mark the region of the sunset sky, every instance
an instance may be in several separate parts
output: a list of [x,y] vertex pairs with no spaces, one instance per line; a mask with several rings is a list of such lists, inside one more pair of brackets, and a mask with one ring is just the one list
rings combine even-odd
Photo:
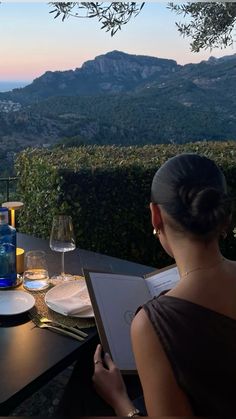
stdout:
[[55,19],[49,12],[52,8],[46,3],[14,3],[4,2],[0,7],[0,54],[1,58],[0,71],[0,81],[21,80],[30,81],[48,71],[74,69],[81,66],[84,62],[97,56],[113,50],[118,50],[133,54],[148,55],[157,57],[174,59],[180,64],[196,62],[207,59],[212,55],[217,57],[236,53],[235,48],[230,47],[224,50],[219,49],[195,54],[190,52],[189,40],[181,38],[178,33],[175,24],[180,18],[166,8],[167,3],[146,3],[141,13],[112,38],[110,34],[100,29],[100,24],[97,19],[82,19],[70,18],[62,22],[60,18]]

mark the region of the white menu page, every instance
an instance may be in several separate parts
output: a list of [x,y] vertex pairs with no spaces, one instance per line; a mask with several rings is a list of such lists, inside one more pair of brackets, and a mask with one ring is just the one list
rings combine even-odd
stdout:
[[148,278],[127,275],[108,273],[85,271],[85,275],[99,333],[104,350],[109,352],[113,360],[120,369],[124,372],[130,372],[136,370],[135,362],[132,350],[130,335],[130,325],[137,309],[155,296],[166,290],[173,288],[179,279],[178,271],[176,267],[147,276]]

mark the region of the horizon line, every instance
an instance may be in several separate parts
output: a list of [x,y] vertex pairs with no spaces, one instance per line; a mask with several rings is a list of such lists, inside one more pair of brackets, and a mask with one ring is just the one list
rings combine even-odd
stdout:
[[77,66],[64,69],[56,69],[52,70],[48,69],[43,72],[39,75],[32,75],[29,79],[23,78],[25,79],[10,79],[0,78],[0,83],[31,83],[36,79],[40,77],[46,73],[47,72],[59,72],[74,71],[77,69],[81,69],[84,64],[85,63],[89,61],[93,61],[98,57],[114,52],[120,52],[128,55],[148,57],[166,60],[170,60],[174,61],[180,66],[191,65],[189,64],[196,65],[202,63],[200,62],[205,62],[209,61],[210,58],[221,59],[225,57],[236,56],[236,53],[228,54],[218,57],[214,55],[210,56],[207,60],[201,59],[197,62],[190,62],[183,64],[179,64],[177,60],[173,58],[165,58],[158,56],[144,54],[128,53],[124,51],[118,50],[111,50],[98,55],[97,55],[93,58],[87,60],[82,63],[80,67]]

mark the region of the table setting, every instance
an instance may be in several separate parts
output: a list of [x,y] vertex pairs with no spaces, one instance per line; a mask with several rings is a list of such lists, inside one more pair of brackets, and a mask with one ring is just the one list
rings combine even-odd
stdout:
[[81,329],[91,327],[95,325],[93,309],[89,298],[86,284],[84,278],[80,276],[73,276],[74,279],[56,286],[50,285],[47,290],[37,291],[25,291],[23,284],[12,290],[0,290],[0,316],[15,316],[23,314],[28,315],[33,322],[35,318],[35,325],[38,326],[37,320],[39,316],[55,323],[60,323],[62,328],[65,326],[74,327]]
[[75,249],[75,241],[71,216],[60,215],[54,217],[53,220],[50,238],[50,248],[54,251],[61,252],[61,271],[59,275],[54,275],[50,277],[46,257],[46,252],[42,250],[30,250],[24,254],[24,262],[19,265],[21,272],[17,273],[16,281],[11,286],[1,287],[0,292],[0,316],[15,316],[23,314],[28,314],[29,318],[33,321],[35,327],[44,328],[67,336],[82,341],[88,336],[82,329],[94,326],[94,315],[85,280],[82,276],[78,275],[65,274],[64,263],[64,253]]
[[[22,269],[19,273],[22,283],[0,291],[5,294],[22,292],[24,296],[30,294],[35,300],[33,307],[27,307],[27,311],[23,310],[22,305],[17,314],[0,315],[0,372],[2,385],[0,389],[0,412],[1,416],[9,415],[13,408],[43,386],[50,380],[86,353],[90,354],[91,350],[98,342],[99,338],[94,317],[77,317],[83,315],[83,309],[78,305],[79,312],[75,315],[62,314],[53,310],[45,303],[45,295],[60,285],[64,281],[51,285],[50,280],[54,275],[61,272],[61,262],[60,253],[50,249],[49,240],[42,239],[28,234],[17,232],[17,247],[24,250],[24,266],[26,261],[26,255],[28,251],[40,250],[46,252],[46,261],[49,274],[48,287],[42,290],[30,291],[24,287]],[[81,276],[84,269],[105,272],[121,273],[137,275],[143,275],[152,272],[154,268],[131,262],[76,247],[74,251],[67,252],[65,256],[66,268],[72,275],[72,282],[80,284],[83,291],[84,278]],[[69,335],[63,336],[61,331],[54,331],[46,326],[59,326],[55,323],[60,323],[60,330],[65,325],[79,330],[87,334],[87,337],[80,336],[83,341]],[[49,295],[50,301],[60,298],[55,290],[55,295]],[[68,284],[68,295],[72,292]],[[0,278],[1,276],[1,262],[0,264]],[[75,294],[80,290],[74,290]],[[41,323],[45,326],[40,327]],[[88,354],[88,363],[90,358]]]

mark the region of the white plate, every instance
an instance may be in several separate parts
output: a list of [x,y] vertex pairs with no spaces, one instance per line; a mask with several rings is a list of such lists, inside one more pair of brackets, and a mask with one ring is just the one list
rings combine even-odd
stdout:
[[[82,291],[86,285],[85,279],[79,279],[77,280],[71,280],[57,285],[52,288],[46,293],[45,298],[45,302],[48,307],[54,311],[63,315],[80,318],[90,318],[94,317],[94,313],[92,307],[87,309],[86,312],[82,312],[77,314],[66,314],[63,308],[63,304],[57,301],[52,301],[55,299],[66,298],[70,299],[75,293]],[[88,292],[86,286],[86,290],[83,290],[82,296],[85,300],[91,304]]]
[[15,291],[0,291],[0,315],[13,315],[23,313],[31,309],[35,304],[35,300],[33,296],[26,292],[14,290]]

